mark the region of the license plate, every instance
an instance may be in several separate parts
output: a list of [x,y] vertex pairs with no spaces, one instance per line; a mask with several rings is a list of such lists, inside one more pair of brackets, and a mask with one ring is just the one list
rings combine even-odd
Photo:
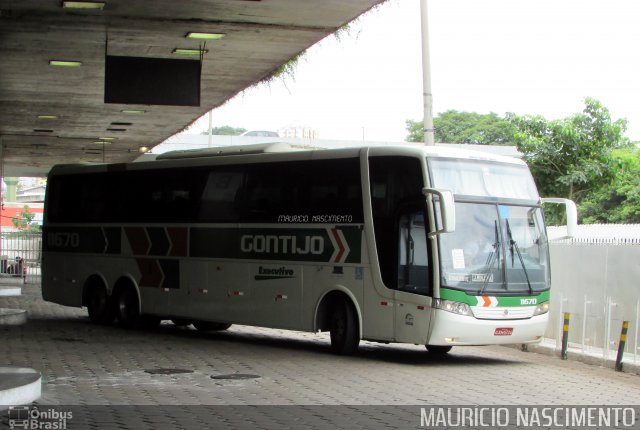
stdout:
[[494,332],[494,336],[511,336],[513,333],[513,328],[496,328]]

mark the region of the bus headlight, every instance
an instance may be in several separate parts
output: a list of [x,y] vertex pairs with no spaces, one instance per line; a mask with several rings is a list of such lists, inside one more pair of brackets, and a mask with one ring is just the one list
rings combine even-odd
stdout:
[[434,299],[434,306],[435,308],[462,315],[471,315],[471,310],[468,304],[464,303],[447,300],[441,299]]
[[541,315],[547,313],[549,310],[549,302],[546,302],[538,304],[534,312],[534,316]]

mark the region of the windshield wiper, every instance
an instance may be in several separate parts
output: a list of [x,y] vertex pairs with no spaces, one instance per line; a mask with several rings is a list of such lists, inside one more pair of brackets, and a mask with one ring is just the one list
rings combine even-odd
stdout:
[[513,252],[514,248],[519,258],[528,286],[530,294],[533,294],[533,289],[530,282],[527,269],[524,262],[522,255],[516,242],[513,238],[508,218],[506,221],[506,225],[509,242],[512,264],[512,268],[514,264],[514,254]]
[[482,287],[480,291],[479,295],[483,295],[486,288],[488,284],[490,276],[490,272],[492,269],[496,261],[499,261],[500,257],[500,246],[501,246],[499,238],[498,224],[496,220],[494,222],[495,242],[492,244],[493,248],[487,259],[484,270],[485,273]]

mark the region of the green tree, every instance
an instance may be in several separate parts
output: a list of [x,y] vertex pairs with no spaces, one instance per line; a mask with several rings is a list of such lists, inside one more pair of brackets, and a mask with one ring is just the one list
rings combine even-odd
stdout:
[[[240,135],[248,130],[242,128],[238,128],[224,125],[226,126],[214,127],[212,129],[212,135],[228,135],[235,136]],[[205,131],[200,134],[209,135],[208,131]]]
[[614,150],[612,154],[613,161],[618,167],[613,171],[614,177],[612,181],[586,196],[581,203],[579,209],[583,223],[640,223],[640,150],[636,147],[629,147]]
[[[614,149],[629,146],[629,140],[624,135],[626,128],[626,119],[612,121],[608,109],[595,99],[585,98],[585,110],[567,118],[550,121],[540,116],[519,116],[508,113],[507,118],[517,130],[515,137],[518,149],[523,153],[535,179],[541,195],[570,198],[579,204],[590,194],[597,191],[611,182],[619,162],[610,155]],[[551,222],[559,222],[558,214],[547,210]]]
[[578,202],[589,192],[597,189],[612,180],[614,161],[610,156],[613,149],[628,145],[629,141],[624,135],[626,128],[626,120],[622,119],[613,122],[607,109],[598,100],[586,98],[584,111],[564,119],[549,121],[540,116],[517,116],[509,113],[508,118],[516,128],[516,143],[530,167],[542,194],[568,198]]
[[[435,141],[439,143],[457,143],[491,145],[511,144],[516,130],[510,122],[494,113],[484,114],[448,110],[434,117]],[[407,141],[414,142],[420,142],[424,141],[423,126],[423,121],[406,120],[408,134]]]
[[20,213],[19,217],[12,218],[12,224],[18,229],[22,232],[31,233],[39,232],[40,228],[38,224],[33,222],[34,217],[35,219],[35,214],[30,211],[29,206],[25,205]]

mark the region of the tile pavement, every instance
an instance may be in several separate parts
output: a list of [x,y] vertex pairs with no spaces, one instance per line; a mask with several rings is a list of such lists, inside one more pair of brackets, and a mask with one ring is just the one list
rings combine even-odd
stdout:
[[[1,297],[0,306],[28,309],[30,322],[22,326],[0,327],[0,364],[35,368],[43,373],[43,397],[37,403],[38,407],[67,407],[76,411],[72,425],[89,425],[98,428],[293,428],[306,416],[305,428],[392,428],[416,425],[415,410],[406,411],[412,405],[598,405],[640,404],[640,377],[601,367],[503,347],[478,347],[456,348],[445,358],[430,357],[422,346],[362,343],[358,355],[351,357],[336,357],[329,352],[327,335],[237,326],[221,333],[203,333],[166,323],[155,331],[127,331],[114,326],[106,327],[90,324],[85,310],[60,306],[42,301],[38,285],[26,285],[22,297]],[[155,374],[145,372],[156,369],[184,369],[187,373]],[[247,374],[257,377],[244,379],[213,379],[228,374]],[[343,405],[365,406],[351,409]]]

